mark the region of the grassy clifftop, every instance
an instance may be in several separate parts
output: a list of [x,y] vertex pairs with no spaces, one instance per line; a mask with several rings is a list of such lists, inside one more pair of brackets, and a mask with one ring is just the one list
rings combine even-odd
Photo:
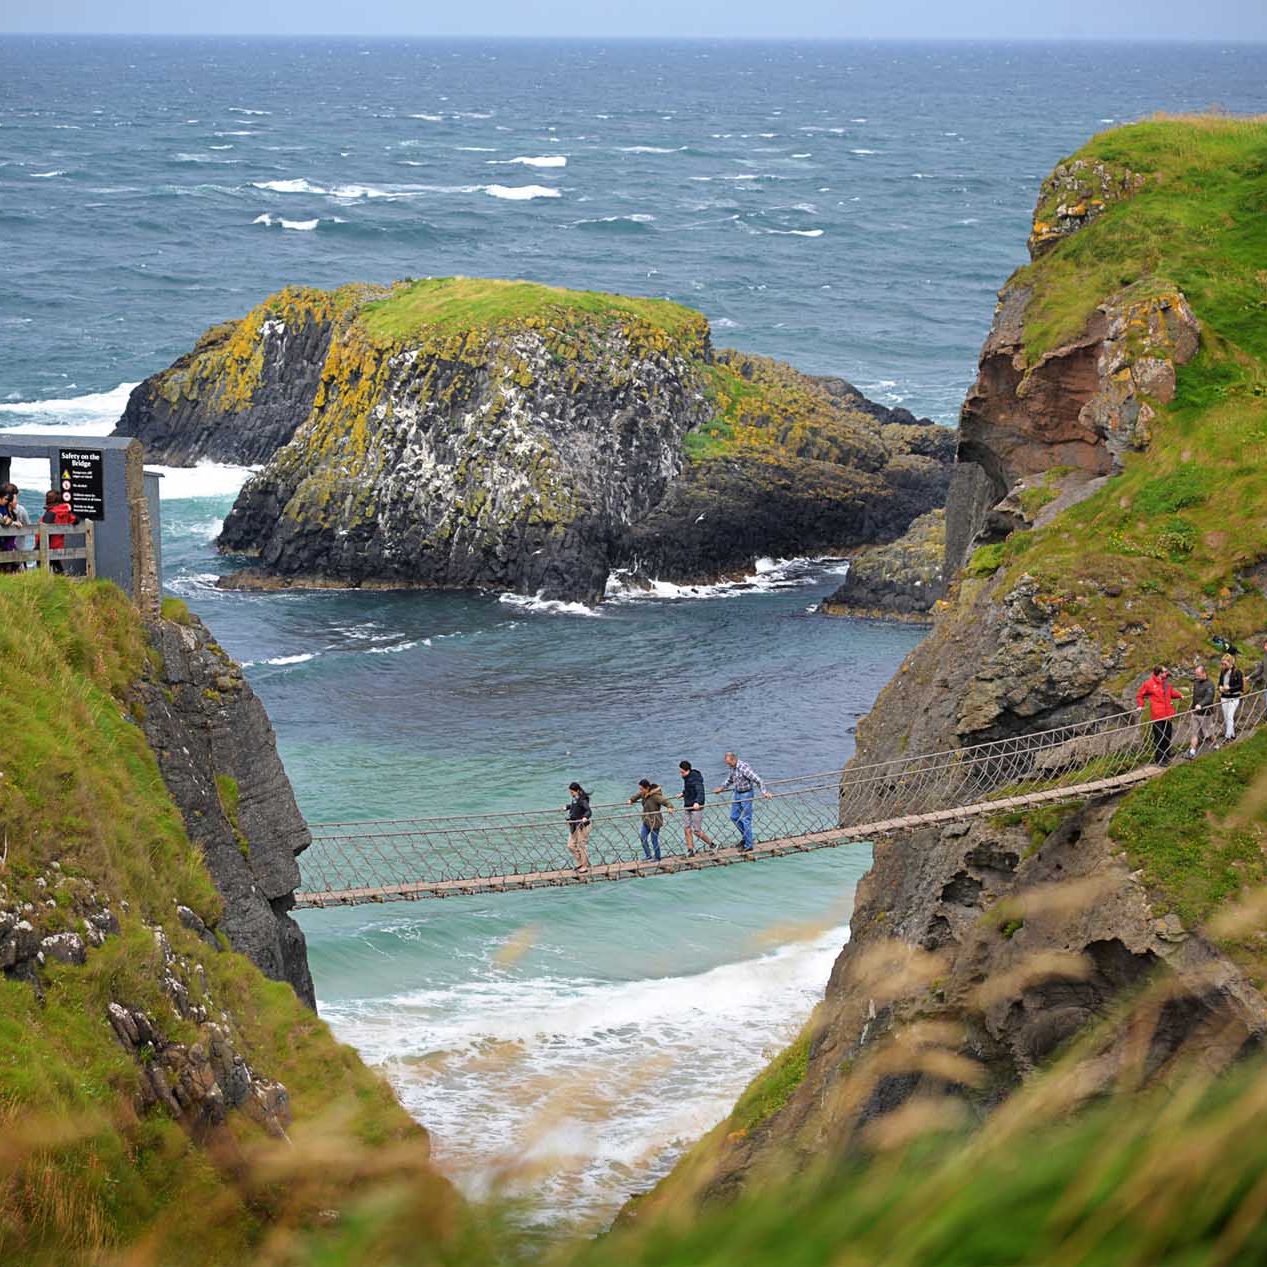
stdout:
[[[1065,626],[1082,625],[1105,647],[1126,639],[1131,670],[1155,659],[1178,659],[1205,645],[1212,631],[1239,641],[1267,628],[1267,604],[1261,582],[1267,555],[1267,186],[1267,121],[1204,117],[1155,120],[1100,134],[1062,166],[1137,175],[1118,183],[1130,188],[1017,273],[1010,284],[1031,290],[1025,314],[1025,353],[1031,365],[1079,334],[1098,306],[1125,297],[1181,291],[1202,327],[1196,358],[1178,368],[1174,400],[1148,403],[1154,412],[1146,449],[1125,457],[1125,469],[1096,495],[1060,515],[1050,524],[977,552],[969,571],[986,576],[1002,565],[1013,579],[1026,571],[1039,578]],[[1051,225],[1055,209],[1040,203],[1035,230]],[[1065,205],[1066,212],[1086,213],[1086,204]]]
[[535,371],[513,337],[521,332],[543,339],[564,385],[576,385],[612,356],[627,356],[630,365],[606,367],[618,374],[641,358],[671,358],[712,407],[712,421],[687,437],[686,457],[697,460],[743,453],[782,454],[848,460],[856,451],[877,449],[874,421],[788,367],[764,358],[712,353],[708,322],[700,312],[666,300],[567,289],[518,280],[450,277],[400,281],[389,286],[352,284],[329,291],[293,285],[267,298],[242,318],[208,329],[191,353],[151,380],[154,392],[173,408],[209,405],[226,415],[249,412],[276,383],[270,362],[280,355],[269,343],[269,331],[328,331],[315,340],[313,413],[327,411],[334,433],[356,435],[385,388],[391,358],[404,352],[419,361],[488,372],[515,388],[530,388]]
[[[170,799],[135,715],[131,686],[145,673],[160,673],[134,607],[109,583],[78,583],[33,573],[0,580],[0,965],[23,975],[0,974],[0,1260],[58,1264],[94,1260],[122,1245],[149,1244],[156,1263],[242,1262],[267,1239],[279,1218],[303,1224],[344,1201],[366,1145],[404,1150],[399,1164],[425,1170],[426,1141],[384,1085],[283,985],[266,980],[248,960],[195,934],[177,914],[179,904],[215,930],[222,902]],[[246,1112],[231,1111],[220,1126],[147,1103],[163,1048],[204,1052],[218,1031],[256,1075],[285,1084],[293,1123],[280,1143]],[[129,1052],[111,1027],[111,1004],[150,1016],[163,1037]],[[22,953],[22,938],[86,941],[81,956],[47,953],[42,965]],[[330,1154],[308,1168],[312,1147]]]

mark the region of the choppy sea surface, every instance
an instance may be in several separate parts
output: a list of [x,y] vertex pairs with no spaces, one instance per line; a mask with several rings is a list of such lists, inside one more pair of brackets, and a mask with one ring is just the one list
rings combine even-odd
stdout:
[[[1263,110],[1267,52],[1262,46],[108,40],[0,38],[0,429],[104,431],[117,419],[130,385],[176,358],[212,322],[241,314],[279,285],[470,273],[665,296],[704,310],[718,341],[850,378],[879,400],[953,422],[1000,286],[1020,262],[1038,180],[1093,131],[1159,110]],[[619,596],[597,612],[483,595],[217,592],[212,539],[244,472],[210,467],[167,473],[164,512],[165,581],[207,619],[267,703],[302,809],[312,821],[558,804],[574,776],[610,800],[644,774],[668,782],[683,755],[713,775],[732,746],[771,776],[834,768],[851,752],[853,724],[920,635],[908,627],[813,618],[806,610],[839,580],[839,566],[764,560],[749,586]],[[527,1192],[542,1219],[601,1220],[724,1114],[740,1089],[807,1016],[842,942],[865,850],[843,850],[655,882],[303,915],[323,1015],[392,1079],[406,1105],[433,1130],[436,1157],[468,1190]],[[33,506],[43,472],[17,469]]]

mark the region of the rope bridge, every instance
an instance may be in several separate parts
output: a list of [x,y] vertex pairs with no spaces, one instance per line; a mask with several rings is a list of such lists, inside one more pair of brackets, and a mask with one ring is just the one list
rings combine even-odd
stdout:
[[[304,888],[295,894],[298,909],[500,892],[696,870],[852,843],[923,827],[1074,799],[1092,799],[1126,789],[1160,773],[1154,728],[1135,709],[1012,738],[850,767],[842,775],[839,771],[766,781],[770,797],[757,796],[754,805],[754,848],[744,851],[730,816],[730,798],[710,800],[703,811],[703,833],[718,843],[714,850],[697,841],[694,855],[686,854],[680,815],[667,813],[661,835],[661,860],[646,859],[638,836],[643,814],[627,804],[595,805],[588,843],[589,870],[579,872],[568,848],[569,832],[562,809],[318,824],[312,826],[313,843],[300,859]],[[1262,690],[1241,699],[1235,719],[1238,736],[1260,725],[1267,707]],[[1195,714],[1185,712],[1174,719],[1174,753],[1185,752]],[[1223,715],[1217,703],[1207,715],[1207,736],[1222,737]]]

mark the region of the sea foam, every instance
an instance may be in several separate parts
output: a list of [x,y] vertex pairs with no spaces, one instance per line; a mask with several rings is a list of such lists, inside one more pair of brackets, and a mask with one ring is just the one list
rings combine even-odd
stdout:
[[535,157],[521,156],[503,160],[487,160],[491,165],[521,165],[536,168],[562,168],[567,165],[568,159],[565,155]]

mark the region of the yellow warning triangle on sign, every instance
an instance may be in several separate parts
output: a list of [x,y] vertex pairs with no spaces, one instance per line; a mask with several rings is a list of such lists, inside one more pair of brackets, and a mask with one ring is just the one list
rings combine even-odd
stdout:
[[70,474],[68,470],[63,470],[62,479],[65,480],[70,480]]

